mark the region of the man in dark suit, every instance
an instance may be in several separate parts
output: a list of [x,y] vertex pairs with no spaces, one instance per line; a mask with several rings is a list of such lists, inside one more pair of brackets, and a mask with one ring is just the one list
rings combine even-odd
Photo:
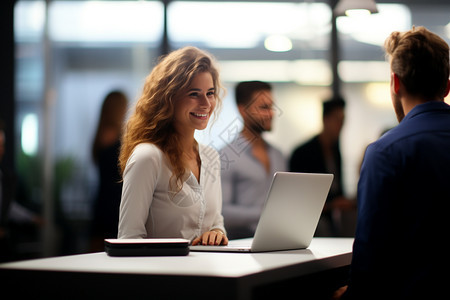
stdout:
[[340,135],[344,122],[345,112],[344,114],[345,104],[343,98],[337,97],[323,102],[323,115],[322,119],[323,127],[322,132],[294,150],[289,161],[289,171],[294,172],[321,173],[330,173],[334,174],[334,178],[318,227],[314,236],[338,236],[342,234],[340,227],[340,220],[334,216],[339,215],[333,213],[353,208],[353,201],[347,199],[344,195],[342,175],[342,164],[339,140]]
[[449,47],[442,38],[422,27],[418,27],[406,32],[395,32],[385,41],[385,48],[391,64],[391,98],[400,124],[367,148],[362,167],[358,190],[358,220],[353,252],[350,280],[347,291],[344,295],[344,299],[438,299],[448,297],[447,277],[445,273],[450,265],[450,259],[445,245],[448,235],[448,214],[450,210],[450,106],[443,101],[450,89],[449,74]]

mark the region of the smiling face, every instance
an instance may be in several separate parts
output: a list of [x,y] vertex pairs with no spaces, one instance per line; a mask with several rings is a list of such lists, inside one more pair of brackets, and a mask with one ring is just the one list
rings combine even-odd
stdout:
[[177,96],[175,103],[174,120],[174,125],[178,132],[185,132],[189,131],[189,134],[193,133],[195,129],[202,130],[207,127],[209,119],[215,108],[216,104],[216,95],[212,75],[208,72],[202,72],[194,77],[191,84],[185,91],[181,91]]

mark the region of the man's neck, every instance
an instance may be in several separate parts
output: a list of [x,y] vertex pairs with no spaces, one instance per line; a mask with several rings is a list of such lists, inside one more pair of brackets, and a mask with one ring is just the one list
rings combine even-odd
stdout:
[[261,132],[257,132],[248,128],[249,127],[244,127],[244,128],[241,133],[252,145],[258,145],[265,144],[263,137],[262,139],[262,134]]
[[331,148],[336,142],[331,136],[331,135],[324,131],[322,131],[319,135],[319,141],[321,142],[322,146],[327,148]]
[[402,99],[402,103],[405,116],[416,106],[423,103],[428,102],[418,98],[407,97],[409,98],[406,98]]

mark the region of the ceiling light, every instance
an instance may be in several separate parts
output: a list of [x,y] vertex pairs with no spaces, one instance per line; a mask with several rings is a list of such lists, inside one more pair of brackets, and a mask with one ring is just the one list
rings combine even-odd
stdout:
[[292,42],[288,37],[280,35],[274,35],[267,37],[264,42],[264,45],[267,50],[275,52],[286,52],[291,50],[292,48]]
[[356,12],[359,16],[360,15],[362,10],[364,14],[373,13],[378,13],[378,10],[376,4],[374,0],[340,0],[334,9],[334,12],[336,16],[354,15]]
[[372,13],[367,9],[350,9],[345,11],[345,15],[349,17],[356,18],[360,18],[365,17],[370,15]]
[[377,4],[379,13],[364,17],[339,17],[337,20],[337,26],[340,33],[343,34],[348,35],[356,41],[378,46],[383,46],[385,39],[394,31],[404,31],[411,28],[411,12],[407,6],[399,4]]

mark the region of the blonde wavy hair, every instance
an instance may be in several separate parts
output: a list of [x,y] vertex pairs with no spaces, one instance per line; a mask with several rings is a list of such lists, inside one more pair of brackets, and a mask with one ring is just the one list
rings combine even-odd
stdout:
[[139,143],[151,143],[159,147],[166,156],[171,165],[174,178],[179,190],[182,186],[182,178],[185,172],[185,163],[183,159],[183,149],[180,148],[179,137],[173,125],[175,99],[177,94],[189,88],[195,76],[203,72],[209,72],[212,76],[215,91],[216,103],[214,118],[219,110],[225,90],[220,82],[218,69],[214,59],[210,54],[195,47],[184,47],[160,58],[158,63],[146,78],[142,94],[136,104],[134,111],[125,125],[119,159],[119,165],[122,176],[131,153]]

